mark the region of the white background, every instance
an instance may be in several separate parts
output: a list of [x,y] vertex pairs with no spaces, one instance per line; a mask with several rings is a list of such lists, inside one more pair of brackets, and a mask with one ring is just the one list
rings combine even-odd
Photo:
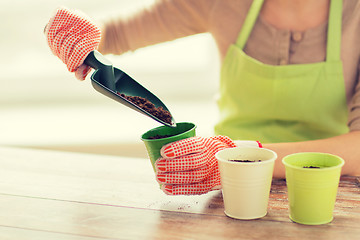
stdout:
[[[0,71],[0,144],[20,146],[47,146],[89,144],[111,144],[123,142],[139,142],[140,134],[150,128],[160,126],[157,122],[101,95],[92,88],[89,79],[83,82],[76,80],[73,74],[68,72],[65,65],[52,54],[46,43],[43,31],[45,25],[57,7],[61,6],[82,11],[99,24],[105,19],[120,15],[130,14],[152,3],[154,0],[106,0],[102,1],[86,0],[35,0],[31,1],[9,0],[0,0]],[[198,124],[198,135],[211,135],[213,124],[216,120],[216,106],[214,98],[218,84],[218,57],[214,42],[209,34],[202,34],[144,48],[119,56],[107,55],[113,64],[127,73],[159,97],[167,106],[177,121],[190,121]]]

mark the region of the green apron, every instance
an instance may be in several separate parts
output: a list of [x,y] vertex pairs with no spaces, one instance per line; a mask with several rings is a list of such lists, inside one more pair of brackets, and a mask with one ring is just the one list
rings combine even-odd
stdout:
[[218,102],[220,113],[220,121],[215,127],[215,133],[228,136],[233,139],[252,140],[258,140],[264,143],[303,141],[330,137],[348,132],[347,121],[348,111],[347,109],[342,64],[340,57],[341,39],[342,0],[331,0],[328,28],[326,61],[309,64],[299,64],[275,66],[262,63],[246,55],[243,49],[255,23],[264,0],[254,0],[237,40],[236,44],[231,45],[224,60],[221,71],[220,90]]

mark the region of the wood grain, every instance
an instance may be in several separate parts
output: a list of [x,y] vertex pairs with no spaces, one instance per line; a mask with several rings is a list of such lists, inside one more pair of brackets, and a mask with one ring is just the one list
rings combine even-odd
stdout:
[[0,239],[34,239],[38,240],[45,239],[77,239],[81,240],[98,239],[262,239],[360,239],[360,190],[358,177],[345,176],[341,178],[334,214],[334,220],[329,224],[318,226],[307,226],[294,223],[289,220],[286,182],[281,179],[273,179],[267,216],[261,219],[246,221],[236,220],[225,216],[221,190],[198,196],[167,196],[158,187],[150,163],[147,159],[110,156],[2,147],[0,153]]

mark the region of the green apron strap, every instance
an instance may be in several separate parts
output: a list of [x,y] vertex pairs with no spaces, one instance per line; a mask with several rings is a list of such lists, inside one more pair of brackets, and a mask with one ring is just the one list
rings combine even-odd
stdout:
[[338,61],[340,60],[341,50],[341,39],[342,33],[341,35],[342,19],[342,0],[331,0],[329,15],[328,27],[327,44],[327,52],[326,61]]
[[243,49],[251,32],[254,25],[261,9],[262,5],[264,0],[254,0],[249,10],[246,18],[244,22],[240,32],[238,36],[239,36],[236,42],[236,45]]

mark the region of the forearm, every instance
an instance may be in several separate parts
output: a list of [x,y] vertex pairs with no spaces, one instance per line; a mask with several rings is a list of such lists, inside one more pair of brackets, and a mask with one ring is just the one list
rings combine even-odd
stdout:
[[346,134],[326,139],[317,140],[301,142],[279,143],[267,144],[263,144],[263,147],[270,149],[274,151],[278,154],[278,158],[276,162],[275,161],[274,177],[279,178],[285,178],[285,168],[281,162],[282,158],[289,154],[300,152],[323,152],[332,154],[337,155],[341,157],[345,160],[345,164],[342,170],[342,175],[360,175],[360,131],[355,131]]
[[121,18],[109,21],[102,26],[102,39],[98,50],[104,54],[110,53],[115,54],[121,54],[128,51],[133,51],[139,48],[191,35],[207,31],[210,11],[212,6],[209,1],[175,0],[170,1],[159,1],[148,9],[145,9],[130,17],[126,18]]

